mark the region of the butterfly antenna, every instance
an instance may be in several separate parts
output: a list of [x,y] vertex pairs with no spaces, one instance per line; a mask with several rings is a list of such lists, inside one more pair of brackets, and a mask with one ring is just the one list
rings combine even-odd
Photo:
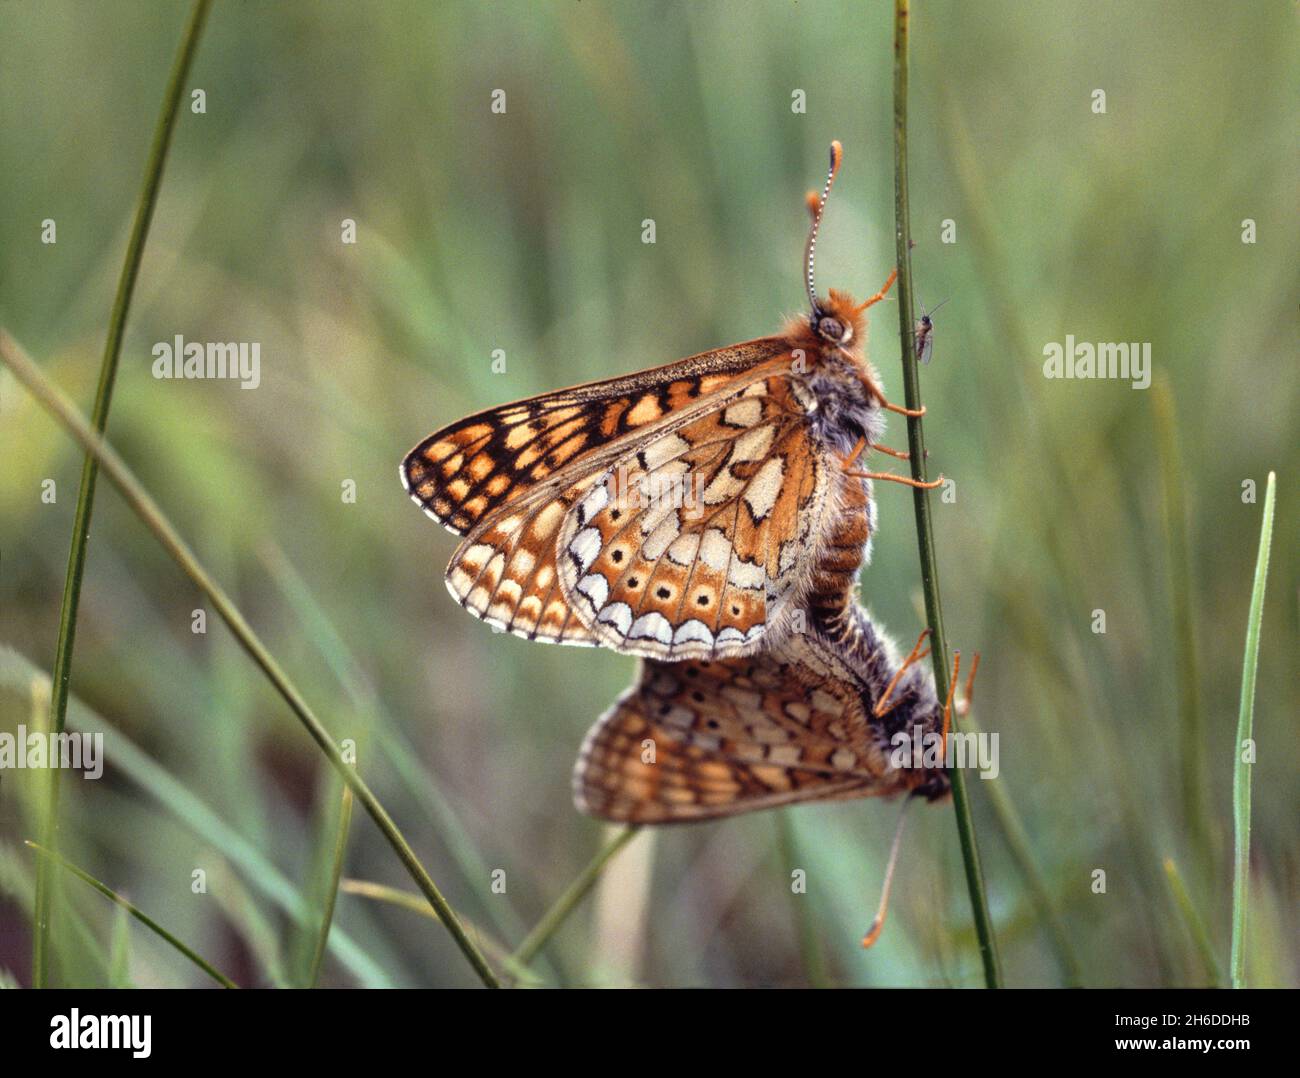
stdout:
[[811,310],[815,318],[819,310],[815,291],[814,270],[815,246],[821,220],[828,197],[842,160],[842,147],[837,139],[830,144],[830,162],[827,179],[814,209],[811,198],[808,205],[812,213],[812,222],[805,250],[806,282],[807,292]]
[[883,929],[887,913],[888,903],[908,809],[913,798],[909,795],[904,803],[898,819],[885,874],[881,897],[875,918],[862,940],[862,948],[869,948],[877,941]]

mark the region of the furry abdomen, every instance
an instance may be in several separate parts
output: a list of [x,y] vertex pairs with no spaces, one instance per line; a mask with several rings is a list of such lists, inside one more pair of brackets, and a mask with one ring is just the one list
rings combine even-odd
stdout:
[[[843,470],[832,479],[830,529],[819,538],[818,552],[804,602],[813,623],[833,638],[839,634],[855,602],[859,570],[869,561],[871,539],[877,523],[871,481],[847,475]],[[868,394],[860,378],[858,362],[835,353],[823,356],[805,380],[817,403],[809,418],[812,434],[835,462],[844,461],[859,448],[863,449],[851,468],[865,470],[866,447],[876,443],[883,436],[884,418],[877,401]]]

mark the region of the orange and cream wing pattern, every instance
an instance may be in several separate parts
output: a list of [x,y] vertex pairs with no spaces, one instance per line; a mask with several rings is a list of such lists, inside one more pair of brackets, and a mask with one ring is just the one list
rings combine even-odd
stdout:
[[599,642],[620,651],[657,659],[721,658],[749,653],[790,612],[811,571],[823,525],[833,462],[810,434],[808,417],[815,405],[800,380],[776,375],[757,381],[712,411],[641,441],[581,497],[567,515],[559,536],[558,568],[564,596]]
[[780,660],[766,652],[751,657],[711,662],[644,662],[637,681],[589,731],[574,772],[574,797],[579,810],[600,818],[631,823],[663,823],[702,820],[798,802],[849,799],[893,791],[893,784],[880,781],[883,760],[854,684],[819,674],[797,661]]
[[428,437],[406,455],[400,469],[402,481],[412,499],[431,517],[456,534],[468,534],[495,510],[539,484],[582,469],[602,450],[627,441],[731,387],[736,377],[786,352],[786,345],[778,338],[765,338],[709,352],[640,373],[561,390],[480,412],[450,425]]
[[543,487],[505,504],[502,510],[494,513],[456,550],[447,568],[446,581],[450,593],[472,614],[495,628],[528,638],[549,642],[592,646],[598,641],[564,598],[557,569],[557,537],[567,512],[598,476],[592,474],[557,494]]
[[788,366],[789,357],[779,339],[769,338],[708,353],[636,375],[561,391],[479,414],[444,429],[416,447],[402,463],[402,479],[412,497],[433,519],[466,538],[449,562],[446,577],[450,592],[468,611],[495,627],[532,640],[587,645],[598,642],[589,617],[575,609],[561,579],[558,542],[563,524],[574,508],[621,458],[722,407],[769,371]]

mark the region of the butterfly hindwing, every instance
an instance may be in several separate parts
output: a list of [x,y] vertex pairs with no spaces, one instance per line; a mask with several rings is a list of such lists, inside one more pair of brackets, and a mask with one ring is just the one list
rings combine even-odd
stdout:
[[557,570],[557,536],[566,513],[591,482],[590,478],[555,496],[545,489],[507,504],[507,512],[494,514],[454,552],[445,578],[450,593],[470,612],[496,628],[535,640],[593,646],[597,641],[564,598]]
[[810,570],[831,479],[826,452],[810,436],[808,416],[812,403],[796,379],[776,375],[757,381],[696,419],[641,441],[603,476],[568,513],[559,536],[558,570],[566,597],[598,641],[620,651],[669,660],[740,655],[753,651],[788,612]]
[[580,810],[602,818],[634,823],[669,822],[709,819],[789,803],[860,797],[887,791],[879,779],[883,762],[854,683],[828,676],[793,658],[763,652],[754,656],[713,662],[644,660],[637,681],[590,730],[573,774],[575,800]]
[[773,337],[705,354],[636,375],[566,390],[484,412],[444,429],[417,446],[403,462],[402,477],[413,499],[433,518],[466,538],[451,559],[446,573],[449,591],[467,610],[496,627],[534,640],[589,645],[598,640],[562,588],[557,561],[557,538],[566,515],[619,457],[713,409],[764,375],[765,361],[781,361],[783,346]]

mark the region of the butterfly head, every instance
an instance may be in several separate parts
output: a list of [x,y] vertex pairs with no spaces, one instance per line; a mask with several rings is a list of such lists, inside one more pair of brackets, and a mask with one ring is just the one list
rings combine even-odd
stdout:
[[816,299],[810,319],[810,329],[822,345],[834,348],[846,348],[861,337],[863,330],[863,320],[861,312],[849,295],[832,289],[827,300]]

